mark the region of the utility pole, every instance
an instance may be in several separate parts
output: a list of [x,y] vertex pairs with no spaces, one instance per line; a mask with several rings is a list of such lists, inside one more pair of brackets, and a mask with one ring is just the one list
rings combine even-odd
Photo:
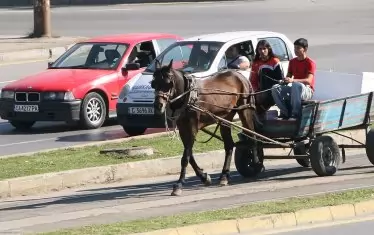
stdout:
[[51,37],[51,26],[50,5],[50,0],[34,0],[34,26],[33,37]]

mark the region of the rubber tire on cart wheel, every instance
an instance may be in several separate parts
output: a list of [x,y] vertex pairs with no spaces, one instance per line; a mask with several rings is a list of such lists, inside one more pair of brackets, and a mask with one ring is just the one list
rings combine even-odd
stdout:
[[[318,136],[312,143],[310,149],[310,159],[312,168],[315,173],[319,176],[331,176],[335,174],[338,170],[341,160],[341,158],[338,145],[331,136]],[[330,159],[325,159],[328,157]]]
[[[79,124],[85,129],[96,129],[101,127],[105,121],[106,119],[107,113],[107,109],[106,104],[102,96],[99,94],[95,92],[91,92],[86,95],[81,105],[80,118]],[[98,121],[93,122],[89,119],[89,115],[87,111],[87,110],[90,106],[91,108],[96,105],[100,107],[98,111],[100,112],[100,117]]]
[[366,154],[370,162],[374,165],[374,129],[370,129],[367,134],[366,139],[365,147],[366,151]]
[[18,130],[28,130],[36,123],[33,121],[19,121],[13,120],[8,122],[10,123],[10,124]]
[[[305,148],[297,148],[296,146],[293,150],[295,155],[305,155],[309,154],[307,149]],[[311,164],[310,159],[296,159],[296,160],[298,163],[300,165],[307,168],[311,166]]]
[[135,136],[144,134],[147,128],[141,127],[136,127],[122,126],[125,132],[130,136]]
[[[263,165],[259,165],[255,166],[253,165],[252,152],[249,147],[244,144],[240,145],[237,145],[235,149],[234,158],[235,167],[240,175],[246,178],[255,176],[262,172],[264,169]],[[258,156],[261,162],[263,162],[263,150],[262,148],[258,148]]]

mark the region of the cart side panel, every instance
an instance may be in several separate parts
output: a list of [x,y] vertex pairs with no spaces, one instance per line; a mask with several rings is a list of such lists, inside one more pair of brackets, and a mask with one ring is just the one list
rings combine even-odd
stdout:
[[315,109],[317,106],[316,102],[315,104],[311,104],[304,106],[303,107],[302,112],[302,116],[300,121],[299,130],[297,134],[298,139],[299,138],[307,136],[312,127],[312,122],[314,117]]
[[374,123],[374,96],[373,94],[369,113],[370,122],[373,123]]
[[368,111],[368,106],[369,102],[372,97],[371,93],[362,94],[338,99],[320,102],[316,116],[316,120],[314,126],[314,130],[316,134],[353,127],[363,125]]

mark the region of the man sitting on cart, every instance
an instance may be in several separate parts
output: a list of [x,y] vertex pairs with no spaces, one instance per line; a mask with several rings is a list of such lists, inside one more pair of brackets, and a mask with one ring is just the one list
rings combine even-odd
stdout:
[[[315,62],[307,56],[308,42],[305,38],[299,38],[294,43],[294,50],[297,57],[290,60],[287,75],[284,79],[281,85],[277,84],[273,86],[272,95],[274,100],[280,111],[279,119],[297,120],[301,115],[302,108],[300,103],[304,100],[309,100],[313,97],[314,90],[316,67]],[[289,102],[291,111],[288,109],[287,101]]]

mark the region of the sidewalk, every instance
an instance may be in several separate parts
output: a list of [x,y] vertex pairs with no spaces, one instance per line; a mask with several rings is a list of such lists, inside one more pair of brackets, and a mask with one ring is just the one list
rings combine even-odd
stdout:
[[69,47],[78,42],[87,39],[84,37],[67,37],[45,38],[24,38],[21,36],[0,36],[0,64],[5,64],[15,62],[25,61],[40,60],[47,60],[51,58],[55,58],[59,56],[66,51]]

